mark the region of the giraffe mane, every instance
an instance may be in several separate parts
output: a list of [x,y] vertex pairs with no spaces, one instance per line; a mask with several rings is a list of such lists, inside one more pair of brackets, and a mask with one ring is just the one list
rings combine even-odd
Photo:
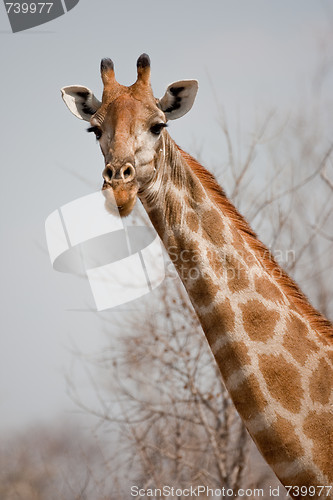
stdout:
[[258,238],[256,234],[245,219],[228,199],[225,193],[216,180],[215,176],[208,171],[196,160],[190,155],[177,146],[181,155],[199,180],[211,199],[217,206],[235,225],[237,229],[244,238],[255,253],[264,267],[269,273],[278,283],[283,291],[294,304],[298,312],[308,320],[312,328],[331,341],[333,341],[333,324],[312,306],[305,295],[296,283],[276,261],[271,253],[268,249]]

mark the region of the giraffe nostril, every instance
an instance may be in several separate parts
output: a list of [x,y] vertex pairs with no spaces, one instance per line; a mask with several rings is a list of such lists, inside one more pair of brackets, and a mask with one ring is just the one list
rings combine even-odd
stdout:
[[113,171],[110,166],[107,165],[104,170],[103,173],[103,178],[104,178],[106,182],[111,182],[113,177]]
[[124,181],[127,182],[131,180],[135,177],[135,170],[131,163],[127,163],[121,170],[121,175]]
[[125,179],[131,175],[132,173],[132,171],[130,167],[127,167],[124,171],[124,173],[123,171],[124,177]]

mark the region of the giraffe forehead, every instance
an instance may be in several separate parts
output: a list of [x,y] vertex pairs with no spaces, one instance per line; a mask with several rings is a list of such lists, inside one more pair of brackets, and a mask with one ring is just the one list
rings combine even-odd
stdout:
[[136,124],[144,123],[154,119],[154,117],[163,119],[163,114],[156,105],[155,101],[147,96],[139,98],[129,90],[131,88],[122,87],[122,91],[114,93],[104,93],[103,98],[102,105],[92,119],[93,124],[97,121],[99,125],[111,126],[114,128],[118,125],[132,127]]

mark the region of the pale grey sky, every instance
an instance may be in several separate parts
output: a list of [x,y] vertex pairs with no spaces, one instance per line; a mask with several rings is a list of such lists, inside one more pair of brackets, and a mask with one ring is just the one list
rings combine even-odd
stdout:
[[[0,7],[1,108],[2,112],[1,155],[1,265],[0,428],[4,431],[19,428],[31,423],[66,417],[74,408],[66,395],[64,371],[72,363],[68,349],[72,338],[78,346],[87,351],[98,349],[103,340],[96,314],[73,311],[92,303],[88,285],[69,275],[57,273],[51,267],[45,245],[44,222],[48,215],[62,205],[99,189],[103,162],[94,138],[85,133],[86,124],[74,118],[65,107],[60,97],[60,87],[78,83],[88,86],[99,96],[101,91],[99,64],[102,56],[114,59],[118,82],[132,84],[136,76],[135,60],[144,51],[150,55],[152,63],[152,84],[157,97],[161,96],[169,82],[193,77],[199,80],[199,91],[196,103],[189,114],[170,125],[169,132],[180,145],[191,153],[200,146],[206,165],[222,161],[225,150],[217,123],[218,112],[214,92],[233,124],[240,119],[243,131],[250,131],[258,116],[273,107],[285,113],[313,95],[312,78],[322,56],[320,43],[333,15],[328,2],[315,0],[272,0],[169,0],[165,2],[146,0],[135,1],[121,0],[81,0],[72,11],[50,23],[22,33],[11,34],[3,3]],[[330,94],[328,86],[321,90]]]

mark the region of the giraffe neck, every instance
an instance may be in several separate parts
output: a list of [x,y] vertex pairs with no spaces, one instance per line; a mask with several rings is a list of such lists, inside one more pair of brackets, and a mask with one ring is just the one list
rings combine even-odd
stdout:
[[[207,171],[177,147],[168,134],[163,132],[164,148],[160,155],[155,180],[140,196],[151,220],[163,242],[188,293],[235,406],[265,459],[285,485],[300,486],[328,485],[333,479],[331,462],[333,446],[332,384],[333,372],[333,346],[328,323],[313,310],[299,290],[268,255],[264,257],[265,250]],[[317,324],[325,331],[319,333],[314,328]]]

